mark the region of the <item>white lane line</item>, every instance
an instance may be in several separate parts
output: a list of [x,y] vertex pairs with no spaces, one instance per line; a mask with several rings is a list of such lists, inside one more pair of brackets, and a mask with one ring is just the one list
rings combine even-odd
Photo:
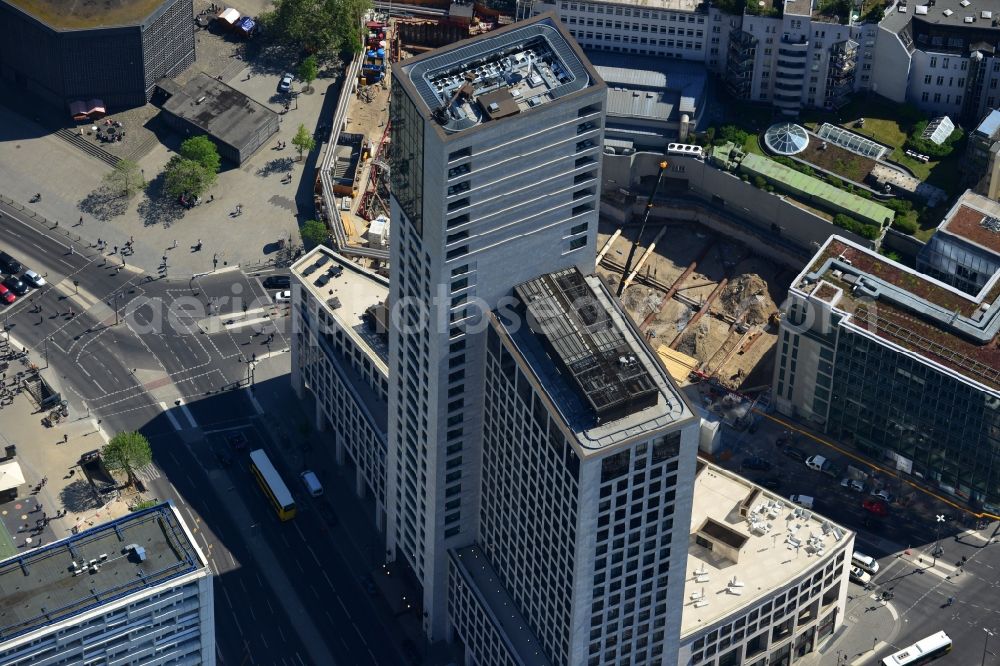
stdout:
[[94,384],[101,392],[106,394],[107,392],[96,380],[92,380]]
[[92,377],[85,367],[81,365],[80,368],[84,374],[85,374],[90,378],[92,379]]
[[192,428],[197,428],[198,425],[188,407],[183,400],[180,400],[179,403],[180,408],[184,414],[189,423]]
[[170,421],[172,425],[175,429],[179,431],[183,429],[181,425],[177,419],[170,410],[169,406],[164,402],[160,402],[159,405],[163,411]]

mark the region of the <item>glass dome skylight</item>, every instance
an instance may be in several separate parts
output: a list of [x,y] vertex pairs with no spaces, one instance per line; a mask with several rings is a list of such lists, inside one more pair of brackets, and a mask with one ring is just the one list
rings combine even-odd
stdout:
[[773,125],[766,130],[764,141],[769,150],[779,155],[792,155],[802,152],[807,146],[809,142],[808,134],[804,128],[794,123],[782,123]]

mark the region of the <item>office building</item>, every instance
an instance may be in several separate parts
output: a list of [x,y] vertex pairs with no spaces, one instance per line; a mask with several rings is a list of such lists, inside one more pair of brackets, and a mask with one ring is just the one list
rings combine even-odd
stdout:
[[176,507],[169,503],[142,510],[0,562],[0,590],[4,603],[0,613],[0,663],[9,666],[54,666],[58,664],[216,664],[214,626],[212,572]]
[[693,540],[688,552],[679,657],[676,663],[685,666],[786,666],[818,648],[842,625],[845,616],[854,534],[807,509],[798,507],[726,470],[699,460],[694,486],[691,525]]
[[937,228],[934,234],[923,247],[918,255],[916,265],[918,270],[961,290],[972,296],[977,295],[1000,270],[1000,203],[967,190],[953,205]]
[[537,277],[515,287],[513,300],[489,317],[479,523],[474,545],[451,549],[451,586],[449,612],[456,639],[464,646],[468,659],[477,664],[673,664],[678,651],[684,574],[699,423],[640,333],[597,276],[584,276],[574,267]]
[[388,431],[388,344],[386,324],[389,281],[323,246],[318,246],[292,264],[292,386],[300,399],[311,393],[315,411],[315,428],[328,433],[336,462],[342,465],[349,462],[355,470],[355,490],[360,496],[369,493],[374,497],[376,508],[374,522],[380,530],[384,528],[386,504],[385,484]]
[[[911,477],[994,512],[1000,503],[1000,272],[971,278],[966,258],[948,262],[925,256],[921,259],[940,273],[952,271],[966,289],[980,288],[972,294],[944,280],[928,276],[837,236],[831,236],[791,285],[787,308],[781,326],[774,382],[776,408],[782,413],[813,421],[832,437],[895,469],[904,478]],[[967,200],[956,205],[942,230],[952,244],[994,256],[1000,248],[999,219]]]
[[388,549],[405,557],[423,586],[426,633],[433,639],[443,638],[446,622],[447,548],[471,544],[477,526],[485,361],[483,318],[516,284],[553,270],[576,265],[587,273],[594,268],[605,86],[579,49],[553,16],[542,16],[394,64],[389,112],[394,131],[390,160],[392,177],[390,257],[393,271],[389,299],[393,307],[389,335],[389,453],[387,464]]
[[890,7],[880,24],[876,46],[877,66],[873,72],[873,90],[897,102],[909,102],[931,115],[947,115],[967,126],[977,123],[1000,103],[1000,94],[997,87],[1000,76],[1000,60],[995,52],[1000,38],[1000,2],[993,0],[971,3],[966,0],[918,0],[911,3],[899,2]]
[[968,135],[965,156],[962,166],[966,183],[977,193],[993,200],[1000,199],[1000,127],[1000,110],[992,109]]
[[157,80],[177,76],[195,60],[194,10],[192,0],[121,0],[110,3],[68,3],[57,0],[0,0],[0,74],[17,88],[62,108],[69,116],[71,103],[97,101],[111,111],[143,105],[151,98]]

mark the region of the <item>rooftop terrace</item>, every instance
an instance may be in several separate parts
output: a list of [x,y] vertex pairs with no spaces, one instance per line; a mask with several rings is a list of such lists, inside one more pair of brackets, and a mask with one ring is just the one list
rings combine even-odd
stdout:
[[[837,236],[832,236],[818,253],[813,263],[798,276],[792,288],[803,294],[811,294],[823,288],[823,299],[837,310],[852,315],[841,322],[863,329],[930,361],[946,367],[967,378],[994,390],[1000,389],[1000,272],[993,276],[976,298]],[[830,297],[830,291],[822,286],[824,282],[840,292]]]
[[537,19],[518,23],[393,65],[399,78],[409,84],[426,107],[426,111],[448,133],[455,133],[521,113],[600,83],[600,79],[585,61],[579,48],[551,16],[542,16]]
[[206,563],[171,504],[163,504],[90,529],[84,532],[8,559],[0,564],[0,642],[66,619],[100,605],[157,586],[170,580],[206,568]]
[[518,320],[500,322],[571,429],[576,433],[584,455],[670,426],[694,416],[652,352],[596,276],[584,276],[574,268],[542,276],[517,286],[514,292],[520,303]]
[[1000,204],[983,196],[967,191],[960,199],[939,226],[938,230],[957,236],[987,252],[1000,255]]
[[56,30],[84,30],[140,24],[167,0],[103,0],[99,2],[79,2],[75,0],[0,0],[32,16]]
[[[694,488],[691,528],[693,533],[689,547],[685,585],[685,603],[682,616],[682,636],[701,630],[742,607],[749,607],[775,590],[800,578],[807,572],[823,566],[840,551],[850,546],[853,537],[850,531],[761,488],[725,469],[700,461]],[[717,545],[711,550],[695,543],[695,533]]]

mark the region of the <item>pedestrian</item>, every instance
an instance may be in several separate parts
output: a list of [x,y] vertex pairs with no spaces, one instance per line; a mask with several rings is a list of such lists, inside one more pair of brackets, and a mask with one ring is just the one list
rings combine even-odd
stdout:
[[81,225],[82,227],[84,220],[82,215],[79,219],[79,225]]
[[130,244],[131,246],[134,241],[134,237],[132,236],[130,236],[129,242],[129,246]]
[[176,238],[173,242],[172,248],[176,248],[177,246],[177,242]]
[[64,433],[63,442],[63,443],[67,443],[68,441],[68,434]]
[[118,252],[118,246],[116,245],[114,245],[112,254],[114,254]]
[[99,238],[97,240],[97,245],[99,248],[103,245],[102,240],[103,239]]
[[75,253],[75,249],[73,245],[70,245],[70,250],[69,254],[72,255],[76,254]]
[[213,194],[211,195],[210,196],[210,202],[214,201],[214,194]]

